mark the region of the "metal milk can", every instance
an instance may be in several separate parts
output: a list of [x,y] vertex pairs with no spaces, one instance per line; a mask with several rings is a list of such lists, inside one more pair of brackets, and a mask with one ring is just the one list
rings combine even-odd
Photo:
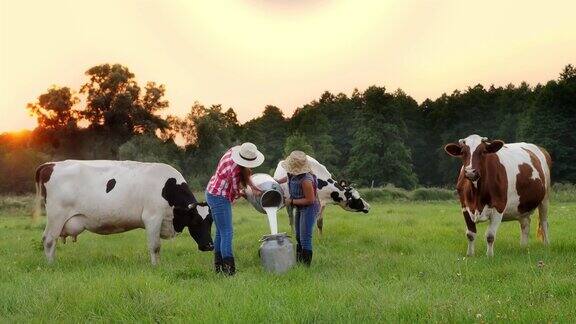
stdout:
[[294,266],[296,263],[294,247],[287,234],[285,233],[277,233],[279,234],[265,235],[261,240],[262,243],[260,247],[259,252],[262,264],[265,270],[276,273],[284,273]]

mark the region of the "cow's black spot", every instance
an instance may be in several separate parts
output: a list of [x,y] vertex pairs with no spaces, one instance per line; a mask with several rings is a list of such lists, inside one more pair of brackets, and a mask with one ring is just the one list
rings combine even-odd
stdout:
[[106,187],[106,193],[108,193],[114,188],[116,184],[116,180],[115,179],[111,179],[109,180],[108,181]]
[[331,178],[330,178],[326,181],[329,181],[327,182],[333,184],[334,182],[335,181]]
[[335,202],[339,202],[343,201],[343,198],[340,197],[338,192],[337,191],[333,191],[330,195],[331,197]]
[[46,200],[47,194],[45,184],[46,183],[50,180],[55,164],[53,163],[49,163],[41,165],[37,168],[35,177],[36,183],[40,184],[41,192],[42,197]]
[[322,189],[324,187],[328,185],[329,184],[325,181],[321,179],[317,179],[318,187],[318,189]]

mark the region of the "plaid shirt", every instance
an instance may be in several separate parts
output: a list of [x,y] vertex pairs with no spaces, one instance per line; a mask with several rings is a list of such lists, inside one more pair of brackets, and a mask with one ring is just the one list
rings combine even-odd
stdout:
[[241,168],[232,159],[232,151],[230,148],[222,157],[213,176],[211,178],[206,189],[210,194],[224,196],[231,202],[240,197]]

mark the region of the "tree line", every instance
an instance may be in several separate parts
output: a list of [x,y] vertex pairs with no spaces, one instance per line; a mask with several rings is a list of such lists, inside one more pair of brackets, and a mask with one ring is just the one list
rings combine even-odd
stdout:
[[[358,186],[382,186],[388,184],[409,189],[419,186],[453,186],[459,166],[458,162],[444,155],[443,145],[474,133],[507,142],[531,142],[544,147],[550,152],[554,161],[552,175],[555,182],[576,182],[576,166],[574,158],[576,151],[576,69],[571,65],[565,66],[557,79],[533,86],[524,83],[502,87],[477,85],[432,99],[426,99],[420,104],[402,90],[389,91],[384,87],[372,86],[362,91],[355,89],[350,96],[325,92],[317,99],[298,108],[291,117],[286,117],[278,107],[267,105],[261,115],[243,124],[239,124],[235,110],[218,105],[206,106],[194,101],[186,117],[159,116],[170,105],[165,96],[165,86],[150,81],[141,86],[127,66],[104,64],[89,68],[85,73],[87,80],[78,90],[54,85],[25,107],[38,120],[38,127],[32,131],[21,133],[7,133],[0,135],[0,193],[22,193],[34,190],[33,175],[36,166],[44,161],[68,159],[124,159],[171,164],[182,172],[194,190],[203,189],[223,152],[231,146],[247,141],[254,142],[266,156],[266,162],[256,171],[271,173],[282,158],[292,150],[300,149],[317,158],[338,178],[350,180]],[[183,138],[184,147],[176,144],[176,138]]]

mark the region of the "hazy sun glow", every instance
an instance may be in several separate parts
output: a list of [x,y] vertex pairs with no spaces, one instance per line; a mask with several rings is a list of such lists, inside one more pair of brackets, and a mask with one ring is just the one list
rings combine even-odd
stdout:
[[524,80],[532,84],[555,78],[565,64],[576,63],[576,1],[459,1],[381,0],[377,1],[327,0],[303,1],[273,0],[179,1],[40,1],[0,0],[0,131],[35,127],[35,122],[24,107],[53,84],[78,88],[86,80],[83,74],[89,67],[102,63],[120,63],[130,67],[142,84],[148,80],[166,84],[171,114],[184,115],[195,100],[207,105],[219,103],[236,110],[242,122],[259,115],[266,103],[276,105],[289,115],[296,108],[318,97],[325,90],[350,94],[355,87],[362,89],[373,84],[385,86],[389,89],[401,88],[419,101],[477,83],[503,85]]

